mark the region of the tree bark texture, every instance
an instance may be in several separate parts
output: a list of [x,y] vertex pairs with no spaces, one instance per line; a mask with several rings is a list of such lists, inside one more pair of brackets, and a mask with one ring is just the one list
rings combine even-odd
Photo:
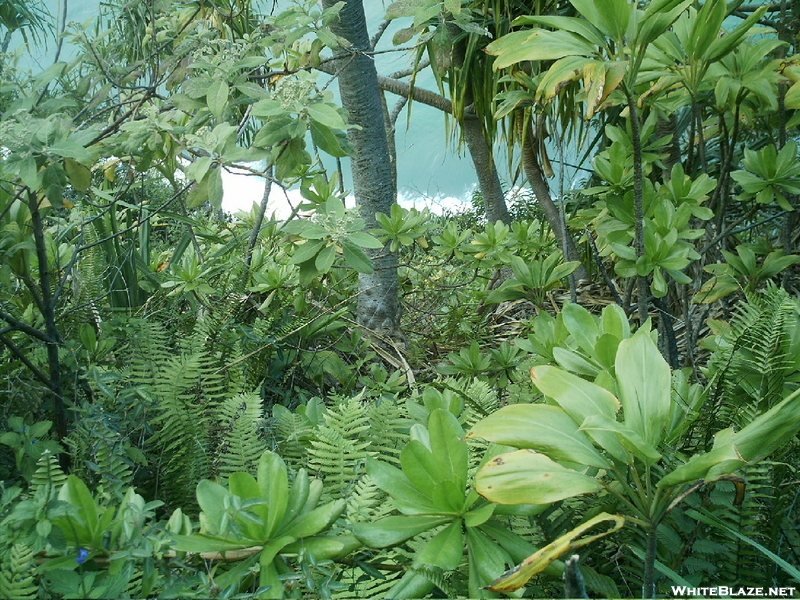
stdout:
[[[533,133],[533,129],[529,125],[522,146],[522,160],[524,173],[547,220],[559,243],[559,248],[566,248],[566,260],[580,261],[580,255],[573,239],[565,227],[558,208],[553,201],[536,152],[536,140]],[[589,273],[582,263],[574,273],[577,280],[590,280]]]
[[511,221],[505,200],[505,196],[490,149],[490,145],[483,130],[480,119],[475,114],[466,114],[461,124],[463,137],[471,157],[479,183],[485,205],[487,220],[491,223],[500,221],[508,225]]
[[[334,66],[338,72],[338,81],[343,107],[349,112],[349,122],[361,128],[349,130],[348,136],[355,153],[351,159],[354,193],[358,209],[368,228],[377,227],[376,212],[388,213],[396,200],[396,186],[386,134],[383,110],[377,72],[372,58],[366,52],[371,49],[362,0],[346,0],[340,12],[340,19],[331,25],[332,31],[352,44],[347,50],[350,55],[335,62]],[[389,337],[402,338],[399,321],[397,258],[385,248],[369,252],[375,269],[373,274],[360,274],[357,313],[359,323],[370,330]],[[335,0],[323,0],[324,7],[329,8],[335,4]]]

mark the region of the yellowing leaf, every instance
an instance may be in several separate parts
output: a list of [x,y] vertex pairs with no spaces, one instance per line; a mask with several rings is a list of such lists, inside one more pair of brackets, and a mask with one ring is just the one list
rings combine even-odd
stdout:
[[501,504],[546,504],[574,496],[596,492],[602,489],[602,484],[596,479],[560,465],[545,455],[529,450],[521,450],[497,456],[481,468],[475,478],[475,490],[489,500]]
[[72,185],[77,190],[83,192],[87,192],[91,184],[92,176],[90,169],[89,169],[72,158],[68,157],[64,159],[64,167]]
[[[625,519],[622,515],[611,515],[607,513],[602,513],[593,518],[552,542],[526,559],[522,563],[505,573],[492,583],[487,589],[497,592],[512,592],[521,588],[535,575],[541,572],[562,555],[575,550],[619,530],[624,525]],[[612,528],[601,533],[585,537],[580,537],[599,524],[609,522],[614,524]]]

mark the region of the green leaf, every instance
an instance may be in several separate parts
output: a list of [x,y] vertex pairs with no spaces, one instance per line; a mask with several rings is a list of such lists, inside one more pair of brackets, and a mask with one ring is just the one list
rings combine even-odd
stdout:
[[309,128],[314,144],[323,151],[332,156],[341,158],[342,157],[348,156],[348,152],[342,144],[342,142],[329,127],[322,125],[315,121],[310,121]]
[[670,424],[671,380],[670,368],[645,329],[640,329],[634,336],[621,342],[618,349],[615,366],[619,398],[622,403],[625,425],[638,434],[653,448],[657,448]]
[[334,246],[329,245],[322,248],[322,250],[316,255],[315,262],[315,266],[319,273],[326,273],[331,269],[336,257],[336,252]]
[[[591,414],[602,414],[613,420],[620,405],[616,397],[607,390],[597,385],[557,368],[544,365],[535,367],[531,370],[531,376],[536,386],[546,395],[554,399],[576,423],[582,423]],[[619,460],[626,461],[627,454],[613,433],[601,431],[589,431],[589,435],[597,444]]]
[[606,37],[595,27],[585,19],[573,17],[527,15],[516,18],[513,22],[513,27],[518,27],[522,25],[544,25],[553,29],[567,31],[577,35],[589,42],[599,47],[606,45]]
[[408,478],[400,469],[368,457],[366,463],[367,473],[379,487],[390,496],[400,512],[410,515],[436,513],[440,512],[433,504],[431,498],[416,488]]
[[529,450],[518,451],[499,455],[481,468],[475,478],[475,489],[488,500],[503,504],[547,504],[575,496],[600,491],[603,486],[598,480],[562,466],[542,454]]
[[207,522],[215,528],[208,533],[214,534],[223,533],[221,528],[223,523],[230,493],[226,488],[216,483],[204,479],[197,484],[196,491],[196,497],[201,510],[206,516]]
[[643,439],[639,434],[631,429],[624,426],[620,423],[603,415],[590,415],[582,424],[580,429],[583,431],[606,431],[614,433],[618,438],[623,447],[624,447],[643,462],[649,467],[656,463],[662,458],[660,453]]
[[549,31],[541,29],[535,29],[530,31],[521,31],[513,32],[502,37],[487,46],[486,52],[498,56],[493,65],[494,70],[499,70],[524,61],[534,61],[555,60],[569,56],[592,56],[595,52],[595,46],[566,31]]
[[268,537],[274,535],[283,519],[288,500],[288,476],[286,466],[282,458],[273,452],[265,451],[260,458],[257,473],[257,480],[268,505],[268,518],[265,524]]
[[468,464],[468,452],[467,445],[463,440],[464,432],[455,416],[450,411],[439,408],[431,412],[428,422],[428,427],[432,454],[443,468],[441,479],[451,480],[463,488],[466,484]]
[[315,103],[306,107],[306,111],[311,119],[316,122],[331,129],[343,130],[347,127],[346,123],[334,106],[326,103]]
[[373,523],[357,523],[350,526],[355,536],[367,546],[375,548],[382,548],[389,547],[399,544],[421,533],[452,521],[452,517],[435,515],[431,516],[425,515],[418,516],[394,516],[381,519]]
[[214,168],[209,171],[206,177],[208,184],[208,200],[213,207],[218,210],[220,209],[224,193],[222,178],[222,170],[219,168]]
[[431,2],[428,0],[397,0],[389,5],[386,10],[385,18],[389,20],[406,17],[413,17],[424,7]]
[[227,106],[229,94],[229,87],[225,80],[215,80],[209,87],[206,94],[206,99],[209,109],[217,119],[221,119]]
[[459,518],[437,534],[417,553],[414,563],[440,567],[444,570],[452,570],[458,567],[463,558],[464,548],[464,539],[462,522]]
[[348,240],[353,243],[361,247],[376,249],[383,248],[384,244],[380,242],[376,237],[364,232],[353,232],[348,235]]
[[93,162],[93,155],[82,145],[69,139],[63,139],[48,147],[49,152],[60,156],[64,158],[71,158],[81,163],[90,164]]
[[561,314],[563,319],[563,323],[581,348],[589,355],[593,354],[596,342],[600,334],[595,317],[584,308],[577,304],[569,303],[564,306]]
[[290,262],[293,264],[301,264],[314,259],[317,255],[328,243],[324,240],[306,240],[305,242],[295,247],[295,251]]
[[560,407],[541,404],[516,404],[504,407],[478,422],[468,433],[467,438],[482,438],[497,444],[535,450],[544,454],[556,461],[563,461],[603,468],[611,466],[594,447],[586,436],[578,428],[578,424]]
[[732,31],[721,37],[716,38],[711,45],[705,58],[709,62],[713,62],[719,60],[733,50],[741,41],[744,36],[763,16],[769,8],[768,6],[761,6],[752,13]]
[[295,538],[304,538],[315,535],[328,528],[342,513],[347,503],[344,499],[339,499],[312,510],[297,517],[281,530],[280,533],[291,536]]
[[360,247],[348,241],[343,241],[342,246],[345,263],[360,273],[370,274],[374,272],[371,260],[369,258]]
[[177,551],[184,552],[223,552],[233,550],[238,550],[249,546],[249,542],[232,540],[212,535],[198,533],[190,535],[172,535],[176,542],[174,547]]
[[24,185],[34,191],[39,189],[41,185],[41,174],[38,168],[36,160],[32,155],[29,155],[19,162],[19,169],[20,177]]
[[464,516],[465,523],[468,528],[475,528],[483,524],[492,517],[498,504],[489,503],[465,513]]

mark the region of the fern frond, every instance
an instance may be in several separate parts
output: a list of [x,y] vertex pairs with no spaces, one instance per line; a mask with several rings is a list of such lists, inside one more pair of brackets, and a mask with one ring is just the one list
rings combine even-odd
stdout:
[[366,437],[369,443],[370,451],[377,453],[383,461],[399,465],[399,456],[401,451],[408,439],[407,432],[412,424],[409,419],[405,418],[399,406],[393,398],[385,397],[380,397],[367,406],[367,418],[370,425]]
[[216,411],[215,423],[217,428],[215,435],[217,442],[214,469],[220,476],[226,477],[235,472],[253,472],[260,456],[267,448],[266,442],[261,435],[262,423],[262,399],[253,392],[234,396],[222,402]]
[[14,543],[9,551],[0,556],[0,597],[21,600],[36,599],[38,591],[38,586],[35,580],[36,556],[32,548],[23,543]]
[[61,487],[66,481],[67,477],[60,466],[56,455],[46,450],[37,461],[37,467],[31,479],[31,490],[34,494],[41,488],[46,488],[49,490],[55,490]]
[[326,493],[334,497],[341,497],[364,473],[364,464],[367,457],[374,453],[369,450],[370,442],[366,434],[370,428],[368,405],[362,399],[361,394],[351,398],[339,400],[337,404],[329,408],[323,417],[321,425],[315,431],[307,452],[309,471],[325,481]]

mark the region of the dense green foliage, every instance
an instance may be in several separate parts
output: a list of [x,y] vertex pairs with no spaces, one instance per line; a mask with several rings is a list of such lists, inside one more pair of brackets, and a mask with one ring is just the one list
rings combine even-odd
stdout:
[[[18,65],[25,48],[0,54],[0,369],[5,384],[0,421],[0,598],[284,598],[561,597],[564,573],[597,598],[670,596],[670,585],[792,586],[800,582],[800,523],[797,518],[800,414],[800,313],[796,219],[800,181],[800,69],[797,7],[760,7],[719,0],[588,1],[401,0],[387,5],[387,20],[406,19],[394,42],[413,45],[410,77],[429,60],[457,125],[477,118],[489,142],[503,140],[520,153],[534,194],[522,188],[496,222],[496,196],[445,216],[399,206],[368,218],[347,208],[339,173],[327,173],[320,157],[352,155],[349,117],[328,90],[331,60],[351,51],[330,29],[343,6],[297,1],[280,13],[243,0],[223,3],[140,1],[104,4],[96,23],[57,32],[73,45],[78,57],[32,74]],[[269,218],[267,200],[233,217],[220,211],[225,169],[266,178],[268,189],[300,187],[304,201],[288,219]],[[397,258],[402,336],[370,329],[359,313],[359,275],[372,274],[385,257]],[[592,161],[588,180],[544,200],[547,128]],[[31,2],[5,2],[0,27],[35,43],[50,35],[47,15]],[[564,561],[579,550],[579,576]]]

